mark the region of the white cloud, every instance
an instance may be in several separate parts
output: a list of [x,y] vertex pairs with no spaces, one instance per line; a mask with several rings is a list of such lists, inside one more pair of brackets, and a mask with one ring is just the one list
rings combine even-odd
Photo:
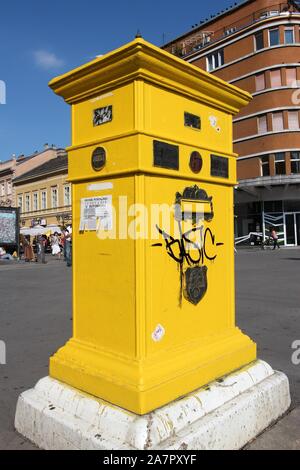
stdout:
[[34,52],[34,57],[36,65],[46,70],[54,69],[59,68],[64,65],[64,61],[56,56],[54,53],[49,52],[45,50],[38,50]]

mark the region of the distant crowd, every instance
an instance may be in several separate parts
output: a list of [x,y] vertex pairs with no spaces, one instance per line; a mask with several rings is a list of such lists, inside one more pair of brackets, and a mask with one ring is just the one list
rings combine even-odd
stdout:
[[66,262],[67,266],[72,266],[72,231],[70,227],[69,229],[65,229],[60,233],[56,232],[50,235],[39,235],[35,236],[25,235],[20,235],[19,255],[16,251],[12,253],[7,252],[4,247],[0,247],[0,260],[11,260],[18,259],[23,260],[26,262],[37,262],[46,263],[46,254],[51,253],[53,257],[59,259],[63,258]]

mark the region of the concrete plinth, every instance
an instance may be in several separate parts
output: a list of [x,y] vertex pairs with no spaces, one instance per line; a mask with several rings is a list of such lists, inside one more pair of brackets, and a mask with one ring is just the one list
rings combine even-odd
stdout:
[[268,364],[262,361],[257,361],[242,369],[210,384],[176,401],[143,416],[137,415],[85,394],[49,377],[41,379],[34,388],[21,394],[18,401],[15,422],[16,430],[43,449],[120,450],[170,450],[240,449],[286,412],[290,405],[289,383],[287,377],[282,373],[274,371]]

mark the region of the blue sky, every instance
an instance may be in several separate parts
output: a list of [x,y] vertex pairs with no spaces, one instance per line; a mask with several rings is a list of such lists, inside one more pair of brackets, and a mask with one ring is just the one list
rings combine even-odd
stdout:
[[138,28],[145,39],[158,46],[162,45],[164,37],[166,42],[189,30],[191,26],[233,4],[235,0],[218,0],[210,4],[202,1],[186,2],[182,0],[126,0],[104,0],[52,0],[48,2],[37,0],[11,0],[1,3],[0,10],[1,21],[0,34],[0,80],[6,84],[6,104],[0,104],[0,160],[5,161],[13,154],[19,155],[23,153],[27,155],[42,148],[45,143],[53,144],[64,147],[70,144],[70,108],[47,87],[50,79],[92,59],[97,55],[106,53],[132,40]]

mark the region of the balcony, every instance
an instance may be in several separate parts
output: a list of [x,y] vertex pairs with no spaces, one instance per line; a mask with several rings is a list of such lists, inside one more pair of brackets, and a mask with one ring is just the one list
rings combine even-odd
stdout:
[[[240,18],[237,22],[229,24],[225,27],[214,31],[209,31],[205,30],[196,32],[195,33],[191,32],[188,38],[169,44],[168,48],[171,53],[179,57],[184,58],[221,40],[240,32],[248,27],[270,18],[287,15],[292,13],[300,16],[300,9],[296,12],[296,5],[291,11],[291,6],[287,3],[278,3],[270,6],[262,10],[259,10],[250,15]],[[218,14],[215,19],[215,22],[218,18]],[[201,29],[201,23],[198,28]],[[210,23],[214,21],[212,18],[211,22],[206,23]],[[227,14],[230,15],[230,10]]]
[[300,184],[300,174],[293,174],[291,175],[283,175],[269,176],[259,177],[248,179],[240,180],[238,186],[239,189],[242,189],[254,187],[265,187],[265,188],[273,186],[287,186],[291,184]]

